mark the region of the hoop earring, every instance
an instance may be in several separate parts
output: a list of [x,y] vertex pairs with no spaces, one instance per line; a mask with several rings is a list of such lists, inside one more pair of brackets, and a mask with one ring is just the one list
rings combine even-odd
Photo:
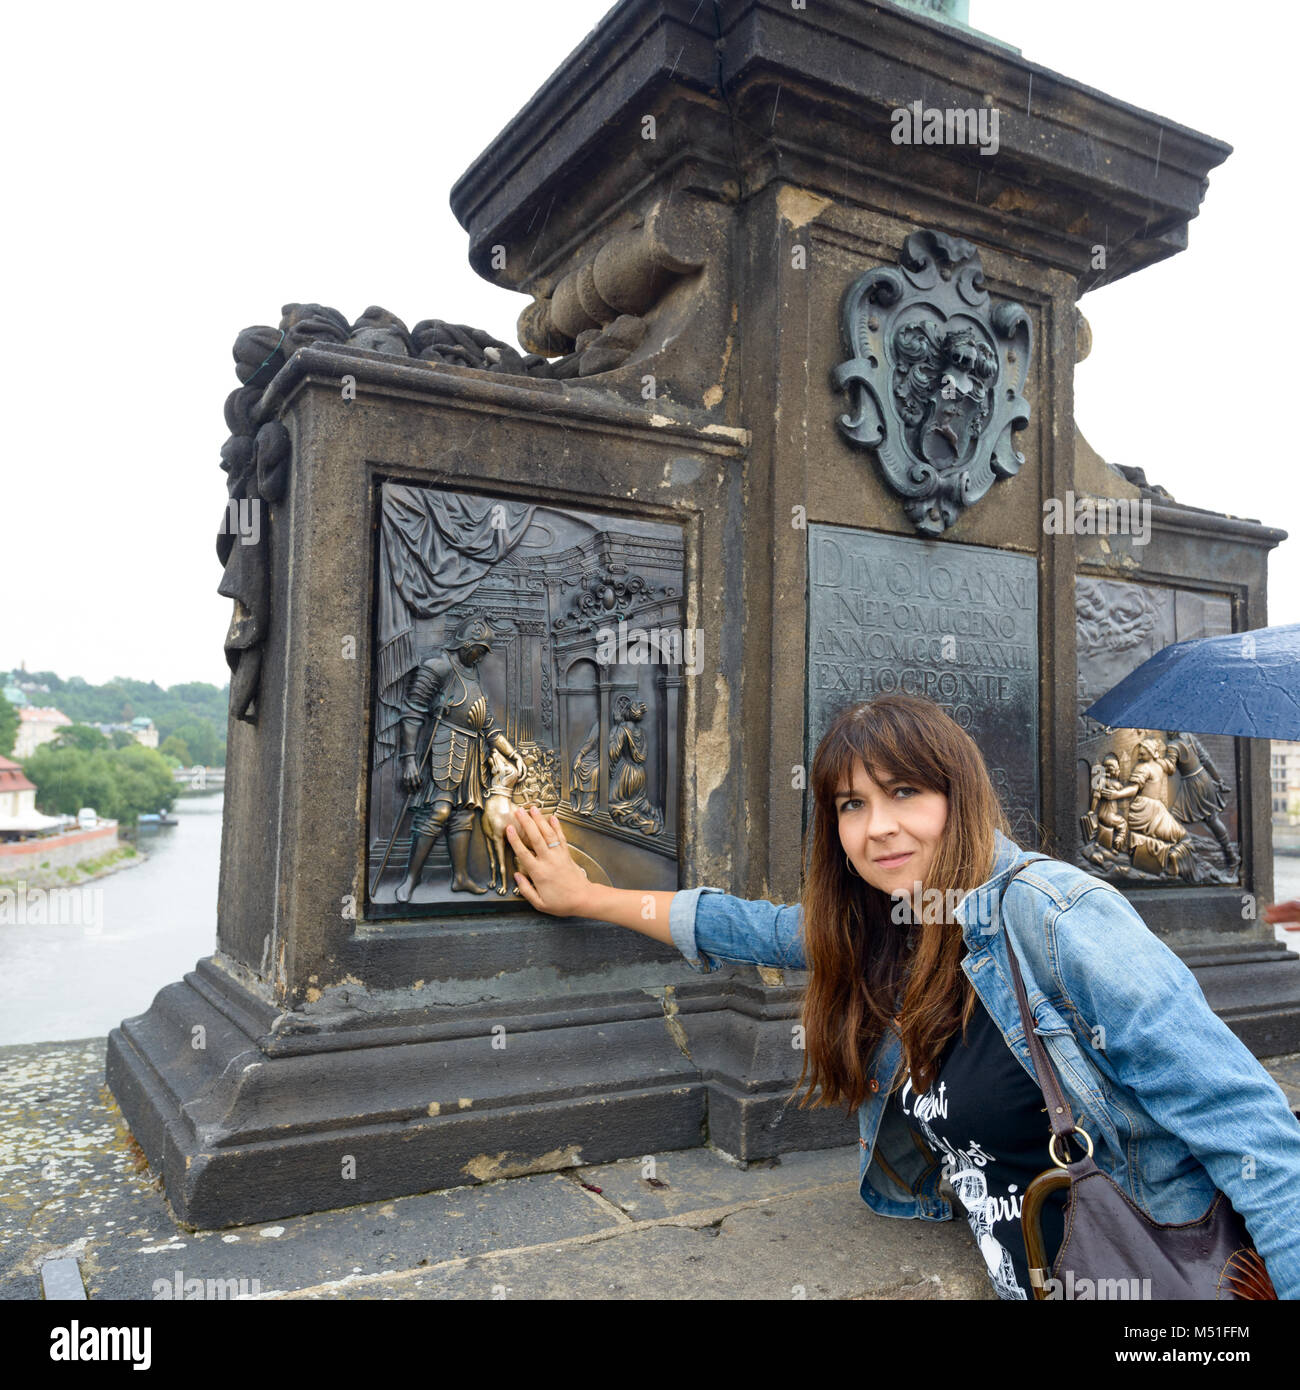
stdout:
[[852,875],[862,878],[862,876],[854,867],[846,852],[845,858],[849,871]]

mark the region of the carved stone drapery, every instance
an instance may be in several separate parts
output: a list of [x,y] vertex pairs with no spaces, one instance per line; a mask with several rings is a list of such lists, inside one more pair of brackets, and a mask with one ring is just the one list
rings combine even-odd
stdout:
[[229,704],[234,717],[255,723],[263,644],[270,619],[269,541],[271,504],[280,500],[286,491],[291,448],[288,433],[277,420],[261,420],[256,409],[266,386],[285,361],[286,332],[264,327],[244,329],[232,349],[241,386],[231,393],[225,404],[225,418],[230,434],[221,450],[221,466],[227,475],[227,504],[217,536],[217,553],[224,570],[217,592],[234,600],[234,610],[223,647],[231,674]]
[[850,393],[852,411],[837,418],[840,428],[851,441],[874,450],[887,483],[904,499],[904,511],[920,533],[937,537],[989,491],[995,481],[1015,475],[1025,459],[1012,445],[1011,433],[1029,423],[1030,407],[1023,394],[1032,343],[1030,319],[1021,305],[1006,302],[991,308],[978,251],[972,243],[934,231],[916,231],[906,239],[898,268],[880,266],[861,275],[847,290],[841,308],[843,339],[851,358],[834,369],[834,384]]
[[529,528],[534,512],[533,506],[394,484],[385,487],[381,510],[377,632],[378,706],[375,713],[374,760],[379,767],[396,752],[403,687],[418,660],[414,621],[449,612],[474,590],[494,565],[511,554]]

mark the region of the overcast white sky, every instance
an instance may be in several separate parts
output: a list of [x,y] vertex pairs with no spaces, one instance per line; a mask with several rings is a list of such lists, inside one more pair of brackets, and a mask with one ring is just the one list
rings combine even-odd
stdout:
[[[354,317],[378,303],[412,323],[427,317],[475,324],[510,342],[524,297],[496,289],[472,274],[447,196],[454,181],[611,5],[605,0],[372,1],[362,6],[292,0],[227,0],[222,5],[84,4],[16,6],[4,25],[10,327],[5,336],[6,454],[0,500],[5,556],[0,662],[101,680],[120,674],[162,682],[227,679],[221,648],[231,604],[218,596],[214,533],[224,502],[222,401],[235,384],[230,347],[243,326],[277,322],[283,302],[317,300]],[[972,0],[972,25],[1017,44],[1028,58],[1236,146],[1211,183],[1186,253],[1081,301],[1094,329],[1094,352],[1077,374],[1079,424],[1108,460],[1142,466],[1180,500],[1300,531],[1293,425],[1285,413],[1293,289],[1289,271],[1296,22],[1290,5],[1232,9],[1203,0],[1091,0],[1086,4]],[[1272,553],[1270,622],[1300,622],[1300,536]]]

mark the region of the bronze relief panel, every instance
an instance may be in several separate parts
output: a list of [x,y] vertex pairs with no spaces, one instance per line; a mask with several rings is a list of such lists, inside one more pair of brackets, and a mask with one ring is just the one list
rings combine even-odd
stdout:
[[1110,881],[1157,885],[1228,884],[1239,882],[1238,779],[1235,739],[1170,729],[1113,729],[1100,724],[1083,713],[1094,701],[1158,651],[1177,641],[1232,632],[1231,600],[1226,596],[1156,585],[1122,582],[1080,575],[1076,579],[1078,751],[1079,865]]
[[513,885],[514,859],[504,832],[516,806],[532,802],[561,819],[574,858],[594,881],[652,888],[676,888],[678,744],[683,679],[700,665],[699,633],[685,629],[683,545],[680,527],[593,512],[509,502],[485,495],[389,482],[382,485],[376,580],[376,622],[368,844],[368,892],[371,917],[438,915],[486,907],[526,907]]

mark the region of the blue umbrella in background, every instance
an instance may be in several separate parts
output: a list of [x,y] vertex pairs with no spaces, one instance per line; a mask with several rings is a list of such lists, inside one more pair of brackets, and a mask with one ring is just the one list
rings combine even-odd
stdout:
[[1087,709],[1086,715],[1111,728],[1178,729],[1186,732],[1288,740],[1300,740],[1300,623],[1175,643],[1151,657]]

